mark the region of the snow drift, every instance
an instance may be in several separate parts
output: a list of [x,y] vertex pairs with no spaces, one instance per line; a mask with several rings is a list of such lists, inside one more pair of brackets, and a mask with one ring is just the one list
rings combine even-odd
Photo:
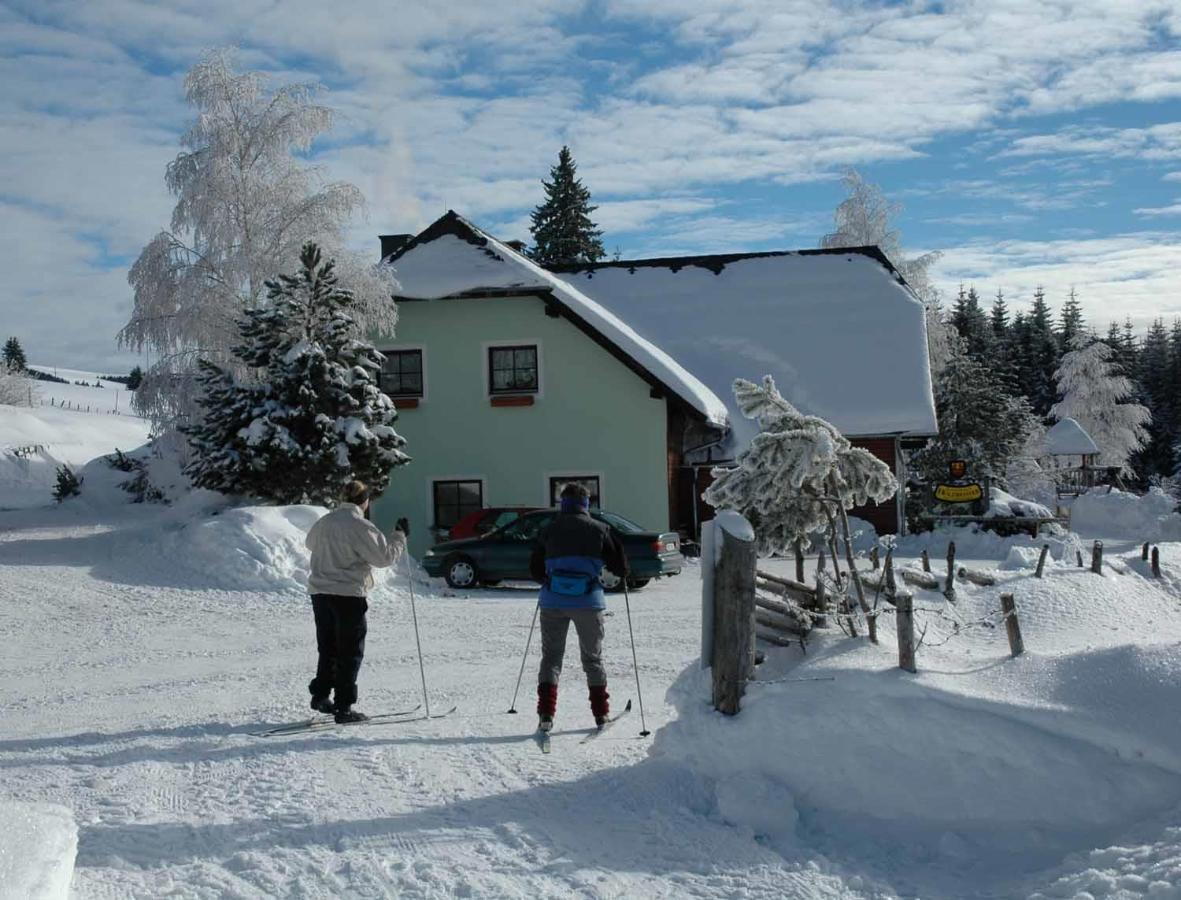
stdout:
[[0,801],[0,887],[0,900],[66,900],[69,894],[78,843],[77,828],[70,810],[57,805]]
[[161,553],[202,577],[211,585],[232,590],[306,592],[309,569],[309,554],[304,544],[307,531],[327,510],[317,506],[295,505],[291,506],[256,506],[228,508],[213,515],[205,515],[176,530],[165,533],[161,539]]
[[1115,489],[1095,488],[1075,500],[1071,508],[1071,527],[1078,532],[1101,537],[1122,538],[1137,541],[1181,541],[1181,516],[1176,511],[1178,503],[1158,488],[1153,488],[1146,494],[1141,496]]
[[[921,591],[916,598],[918,626],[927,630],[915,677],[897,670],[892,618],[881,620],[881,645],[827,635],[814,641],[805,656],[797,649],[771,649],[736,718],[723,717],[709,706],[709,674],[690,666],[669,691],[680,718],[658,733],[653,755],[689,767],[712,789],[716,815],[791,856],[803,847],[851,859],[898,890],[933,896],[1026,895],[1025,879],[1056,865],[1069,854],[1108,846],[1136,824],[1181,806],[1181,723],[1175,713],[1177,684],[1181,683],[1181,603],[1116,556],[1102,577],[1072,566],[1052,565],[1040,581],[1025,569],[999,572],[995,588],[960,584],[958,603],[948,605],[938,593]],[[971,626],[996,611],[1001,591],[1016,593],[1027,654],[1010,660],[1002,629]]]

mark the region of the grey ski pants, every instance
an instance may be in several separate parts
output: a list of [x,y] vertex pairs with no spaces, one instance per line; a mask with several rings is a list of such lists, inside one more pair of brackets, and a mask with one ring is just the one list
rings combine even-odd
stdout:
[[558,684],[562,668],[569,625],[573,621],[578,637],[582,667],[586,675],[588,686],[605,686],[607,682],[606,673],[602,663],[602,647],[605,630],[604,609],[579,609],[541,608],[540,613],[540,624],[542,655],[538,680],[542,684]]

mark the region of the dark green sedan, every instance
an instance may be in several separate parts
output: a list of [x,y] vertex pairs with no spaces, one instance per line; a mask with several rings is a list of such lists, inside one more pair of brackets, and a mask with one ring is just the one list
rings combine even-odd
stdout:
[[[465,589],[481,585],[494,585],[504,580],[533,580],[528,569],[532,547],[541,530],[559,513],[553,509],[542,509],[522,516],[504,527],[479,537],[441,543],[427,550],[422,560],[423,567],[431,577],[444,577],[452,588]],[[631,574],[628,580],[629,588],[640,589],[653,578],[678,574],[683,564],[678,534],[650,531],[627,519],[611,512],[592,510],[590,514],[611,527],[619,536],[627,553]],[[622,580],[605,569],[599,576],[604,588],[609,591],[622,590]]]

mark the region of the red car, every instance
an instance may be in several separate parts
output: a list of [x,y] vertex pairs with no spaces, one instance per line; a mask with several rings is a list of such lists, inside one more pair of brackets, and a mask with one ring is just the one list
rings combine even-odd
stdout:
[[513,522],[523,514],[533,511],[536,507],[491,507],[472,512],[450,528],[448,540],[455,540],[479,537]]

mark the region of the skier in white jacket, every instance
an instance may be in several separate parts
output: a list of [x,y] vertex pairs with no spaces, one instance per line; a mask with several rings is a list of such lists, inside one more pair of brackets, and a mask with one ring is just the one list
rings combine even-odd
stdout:
[[386,536],[366,518],[370,503],[369,488],[358,480],[345,486],[344,502],[312,525],[305,543],[312,554],[308,585],[314,612],[318,654],[317,673],[310,683],[311,707],[317,711],[333,714],[337,723],[364,721],[368,717],[352,708],[357,698],[357,677],[363,658],[366,632],[367,595],[373,584],[372,567],[391,567],[405,551],[409,527],[406,518],[399,519],[393,532]]

